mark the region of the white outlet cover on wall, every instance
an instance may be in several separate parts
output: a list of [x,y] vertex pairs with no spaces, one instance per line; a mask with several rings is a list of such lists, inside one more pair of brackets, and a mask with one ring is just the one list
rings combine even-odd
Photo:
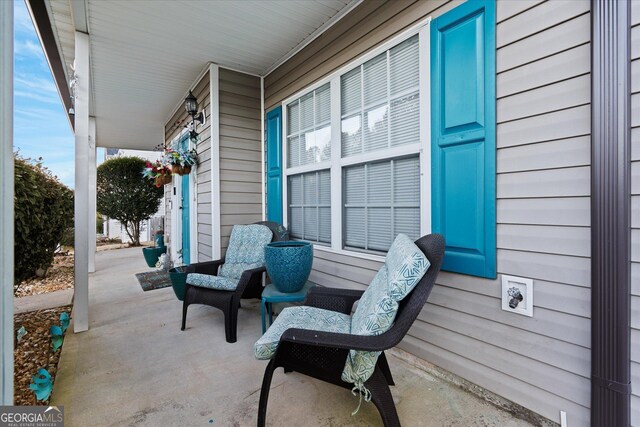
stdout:
[[[502,303],[502,309],[506,311],[531,317],[533,317],[533,280],[531,279],[507,275],[501,275],[502,287],[501,295]],[[508,293],[508,290],[513,287],[518,288],[523,297],[523,300],[519,302],[516,308],[512,309],[509,305],[509,301],[511,298]]]

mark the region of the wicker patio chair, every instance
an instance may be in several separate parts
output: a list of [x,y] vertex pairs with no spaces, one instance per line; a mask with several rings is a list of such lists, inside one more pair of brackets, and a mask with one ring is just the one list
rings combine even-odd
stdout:
[[[400,303],[394,323],[388,331],[376,336],[369,336],[301,329],[287,329],[281,336],[275,354],[268,364],[265,371],[260,395],[257,426],[261,427],[265,425],[268,398],[274,369],[282,366],[286,372],[295,371],[351,390],[353,384],[343,381],[341,377],[349,351],[354,350],[381,352],[372,375],[364,384],[380,414],[385,426],[401,426],[389,386],[394,383],[384,351],[395,346],[402,340],[422,309],[433,287],[441,266],[445,247],[444,238],[438,234],[431,234],[414,241],[430,262],[430,267],[415,287]],[[346,314],[350,314],[354,303],[362,297],[362,291],[315,287],[309,292],[304,305]]]
[[[241,299],[260,298],[262,291],[262,276],[266,269],[264,265],[242,272],[234,290],[224,290],[186,284],[184,297],[181,330],[185,330],[188,306],[192,304],[202,304],[218,308],[223,311],[225,319],[225,333],[227,342],[233,343],[237,341],[237,317]],[[218,260],[195,264],[192,272],[216,277],[225,263],[225,258]],[[271,241],[288,240],[288,233],[286,228],[274,222],[261,221],[254,224],[265,225],[272,231]]]

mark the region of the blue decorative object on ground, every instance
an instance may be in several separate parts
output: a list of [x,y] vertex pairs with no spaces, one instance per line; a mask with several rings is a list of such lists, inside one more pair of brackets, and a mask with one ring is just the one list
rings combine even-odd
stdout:
[[62,329],[58,326],[53,324],[50,328],[51,340],[54,352],[55,351],[56,351],[62,346],[63,340],[63,333]]
[[20,343],[22,339],[27,333],[26,327],[25,329],[24,326],[21,326],[18,330],[16,336],[17,342]]
[[285,293],[281,292],[275,287],[273,283],[266,286],[262,292],[261,301],[262,332],[265,333],[266,329],[265,315],[268,311],[269,319],[269,324],[270,326],[273,322],[272,304],[282,302],[299,302],[304,301],[308,292],[311,287],[316,286],[316,284],[312,282],[306,282],[302,289],[296,292],[291,292]]
[[70,323],[70,318],[68,313],[66,312],[64,312],[60,314],[60,326],[63,333],[66,331]]
[[280,292],[286,293],[297,292],[304,286],[310,274],[313,261],[313,246],[311,243],[302,241],[282,241],[268,244],[265,249],[265,265],[268,273],[273,283]]
[[32,376],[33,381],[29,387],[35,393],[37,401],[43,401],[48,399],[52,391],[53,386],[49,372],[43,368],[39,368],[37,375]]
[[63,345],[64,334],[68,327],[70,322],[69,313],[63,312],[60,316],[60,326],[54,325],[50,326],[50,331],[53,349],[55,352]]

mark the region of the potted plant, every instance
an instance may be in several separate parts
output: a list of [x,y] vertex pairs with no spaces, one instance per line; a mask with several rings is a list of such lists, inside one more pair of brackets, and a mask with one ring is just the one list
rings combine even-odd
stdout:
[[160,187],[167,184],[171,183],[172,178],[171,175],[171,169],[158,160],[153,163],[147,161],[145,167],[143,171],[143,176],[150,179],[154,179],[156,187]]
[[190,173],[192,166],[196,165],[196,161],[197,153],[195,149],[190,150],[182,147],[177,147],[175,148],[169,148],[165,149],[164,162],[165,164],[170,166],[173,173],[180,175],[186,175]]

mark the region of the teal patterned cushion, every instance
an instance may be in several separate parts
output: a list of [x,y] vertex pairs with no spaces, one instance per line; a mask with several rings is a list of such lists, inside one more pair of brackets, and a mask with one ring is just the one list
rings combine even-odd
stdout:
[[206,274],[194,273],[189,273],[187,276],[186,283],[190,285],[199,287],[222,290],[229,291],[234,291],[238,284],[238,280],[225,278]]
[[235,225],[232,230],[229,243],[225,257],[225,262],[220,268],[218,276],[238,280],[244,271],[264,266],[265,262],[264,249],[267,244],[271,242],[273,236],[271,231],[267,226],[258,224],[251,224],[249,225]]
[[388,278],[388,271],[386,265],[383,265],[374,278],[358,302],[358,305],[352,317],[351,333],[357,335],[378,335],[386,331],[390,327],[394,320],[398,305],[396,301],[389,297],[387,284]]
[[254,352],[257,359],[263,360],[272,358],[275,354],[280,338],[287,329],[294,328],[330,332],[343,333],[348,334],[350,331],[351,319],[349,315],[329,310],[305,306],[299,306],[297,307],[288,307],[283,310],[266,332],[254,345]]
[[397,301],[400,301],[409,294],[430,267],[430,263],[423,253],[407,235],[403,234],[399,234],[394,241],[387,255],[385,261],[389,274],[388,280],[390,296]]
[[[392,325],[398,310],[398,304],[416,285],[431,265],[422,252],[409,237],[399,233],[389,250],[384,264],[376,275],[367,289],[363,294],[352,317],[351,333],[357,335],[379,335],[389,330]],[[342,380],[354,384],[356,390],[364,390],[364,383],[373,374],[380,352],[373,352],[350,350],[342,375]]]

